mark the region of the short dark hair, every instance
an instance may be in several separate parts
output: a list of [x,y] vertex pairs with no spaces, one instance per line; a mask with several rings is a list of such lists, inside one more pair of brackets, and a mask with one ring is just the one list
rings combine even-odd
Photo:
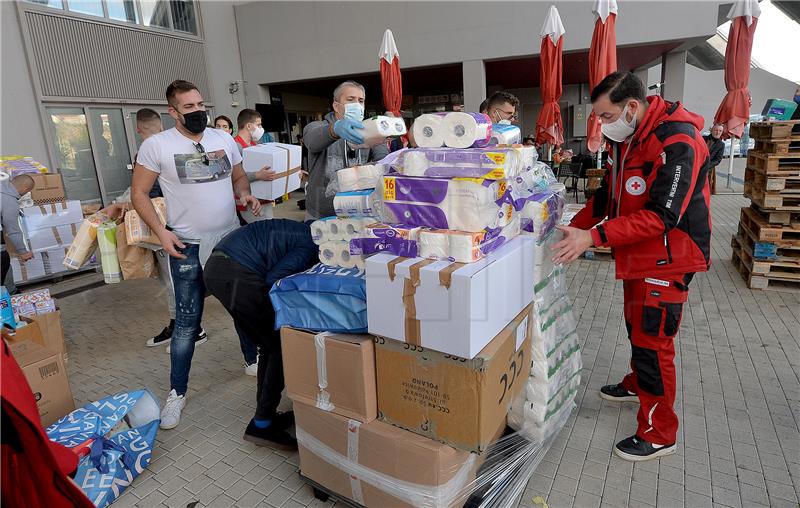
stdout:
[[178,93],[183,93],[188,92],[194,90],[199,90],[196,85],[188,81],[182,80],[175,80],[167,87],[166,92],[166,96],[167,102],[171,105],[173,105],[172,101]]
[[214,120],[214,125],[216,126],[217,121],[220,120],[227,122],[229,128],[233,130],[233,123],[230,118],[224,115],[218,115]]
[[647,101],[644,86],[640,79],[630,72],[617,71],[606,76],[592,91],[591,96],[591,103],[598,101],[599,97],[607,93],[610,101],[614,104],[618,104],[628,99],[634,99],[643,102]]
[[157,121],[161,122],[161,118],[159,113],[152,109],[148,108],[140,108],[136,113],[136,123],[147,123]]
[[519,106],[520,103],[518,98],[512,94],[504,91],[499,91],[492,94],[487,100],[487,106],[486,104],[487,111],[493,108],[501,105],[505,103],[511,104],[516,110]]
[[488,99],[484,99],[480,105],[479,108],[479,112],[484,113],[486,113],[488,110]]
[[247,123],[254,122],[256,119],[261,118],[261,114],[255,110],[247,108],[245,108],[238,113],[237,121],[238,129],[242,129]]

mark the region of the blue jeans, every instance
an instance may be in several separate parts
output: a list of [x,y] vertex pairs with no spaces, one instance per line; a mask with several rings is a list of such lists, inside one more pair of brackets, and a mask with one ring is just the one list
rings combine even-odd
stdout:
[[258,349],[254,341],[250,339],[237,323],[238,322],[234,321],[234,326],[238,336],[241,350],[243,354],[246,363],[249,365],[256,363],[258,356]]
[[195,338],[199,332],[203,312],[206,289],[203,279],[203,271],[199,258],[199,244],[186,244],[185,249],[178,249],[187,259],[181,259],[170,257],[169,262],[175,294],[176,320],[171,343],[171,361],[170,384],[179,396],[185,394],[187,390],[190,367],[195,347]]

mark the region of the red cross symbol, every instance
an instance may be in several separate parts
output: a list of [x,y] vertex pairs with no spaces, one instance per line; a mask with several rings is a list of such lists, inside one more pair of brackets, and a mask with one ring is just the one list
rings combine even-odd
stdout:
[[631,186],[634,191],[638,191],[641,187],[641,185],[638,181],[634,181],[631,185]]

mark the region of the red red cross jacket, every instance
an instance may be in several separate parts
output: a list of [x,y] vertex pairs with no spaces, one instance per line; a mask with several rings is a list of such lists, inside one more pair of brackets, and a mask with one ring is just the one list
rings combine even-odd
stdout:
[[[670,103],[657,96],[647,97],[649,108],[633,137],[624,143],[615,144],[610,158],[617,161],[609,170],[595,195],[571,222],[571,226],[591,230],[595,246],[613,247],[616,264],[616,278],[633,279],[707,271],[710,266],[711,215],[709,210],[710,196],[708,181],[709,151],[699,131],[703,125],[702,117],[688,111],[678,102]],[[607,216],[607,222],[598,225]]]

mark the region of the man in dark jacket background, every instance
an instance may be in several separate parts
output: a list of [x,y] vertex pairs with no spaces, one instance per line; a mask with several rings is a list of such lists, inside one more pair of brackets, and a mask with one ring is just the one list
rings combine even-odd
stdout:
[[615,445],[614,454],[628,461],[644,461],[675,453],[678,419],[673,407],[676,395],[676,383],[674,338],[678,331],[691,280],[696,272],[706,271],[710,265],[711,223],[707,174],[709,159],[707,147],[698,130],[703,126],[702,117],[688,111],[678,102],[670,103],[657,96],[646,97],[643,83],[633,73],[615,72],[606,77],[592,92],[591,98],[594,112],[601,120],[603,134],[613,142],[612,165],[595,195],[573,219],[569,227],[560,227],[566,237],[554,246],[554,262],[570,262],[591,246],[611,247],[615,255],[616,278],[623,279],[625,322],[631,344],[631,371],[620,383],[601,387],[599,396],[613,402],[639,401],[637,433]]
[[257,404],[255,415],[245,430],[244,439],[259,445],[269,444],[286,449],[297,449],[296,441],[285,430],[293,424],[293,413],[277,413],[284,384],[279,330],[275,330],[275,313],[268,294],[272,286],[280,279],[310,268],[318,261],[318,247],[312,242],[309,225],[285,219],[276,219],[267,221],[256,221],[230,233],[218,243],[204,268],[205,286],[222,304],[231,315],[240,340],[250,340],[258,347]]
[[720,124],[716,124],[711,127],[710,135],[704,136],[710,156],[709,167],[709,185],[711,194],[716,194],[716,175],[715,173],[716,167],[722,160],[724,152],[724,142],[721,138],[723,131],[723,126]]

